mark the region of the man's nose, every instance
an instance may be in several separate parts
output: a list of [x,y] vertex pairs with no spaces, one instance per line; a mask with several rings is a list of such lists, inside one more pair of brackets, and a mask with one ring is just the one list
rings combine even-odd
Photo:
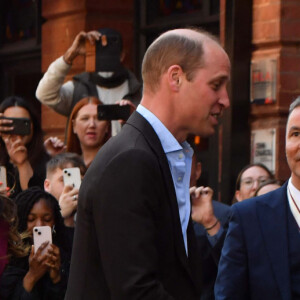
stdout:
[[229,107],[230,106],[230,102],[228,94],[227,89],[228,88],[224,87],[220,96],[220,98],[219,103],[222,104],[222,105],[225,109]]

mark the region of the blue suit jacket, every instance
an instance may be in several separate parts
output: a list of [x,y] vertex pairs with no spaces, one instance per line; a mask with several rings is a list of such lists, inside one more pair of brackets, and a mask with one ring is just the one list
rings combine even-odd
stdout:
[[287,182],[282,187],[274,191],[256,198],[252,198],[236,204],[232,208],[232,218],[230,222],[219,265],[219,269],[215,287],[215,295],[216,299],[238,299],[273,300],[280,299],[287,300],[291,299],[291,294],[288,251],[287,220]]

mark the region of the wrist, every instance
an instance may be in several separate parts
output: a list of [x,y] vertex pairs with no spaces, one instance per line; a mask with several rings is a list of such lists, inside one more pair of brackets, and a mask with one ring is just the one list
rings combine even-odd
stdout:
[[61,278],[60,272],[58,271],[56,276],[55,274],[55,276],[51,278],[53,284],[58,284],[56,283],[60,282]]
[[24,289],[28,292],[32,292],[31,291],[33,288],[37,280],[36,279],[34,275],[29,271],[28,271],[23,280],[23,285]]
[[203,221],[202,222],[203,227],[207,230],[211,230],[209,229],[216,226],[216,224],[220,221],[213,215],[212,217],[208,218],[207,218]]

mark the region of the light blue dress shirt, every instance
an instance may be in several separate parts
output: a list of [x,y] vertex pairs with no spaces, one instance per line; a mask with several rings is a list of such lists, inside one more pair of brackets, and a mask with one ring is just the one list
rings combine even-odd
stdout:
[[187,229],[189,221],[191,209],[189,188],[193,150],[186,141],[180,144],[171,133],[157,117],[151,112],[140,104],[136,111],[142,115],[151,125],[159,138],[168,161],[175,189],[179,211],[183,237],[186,252],[188,255],[187,238]]

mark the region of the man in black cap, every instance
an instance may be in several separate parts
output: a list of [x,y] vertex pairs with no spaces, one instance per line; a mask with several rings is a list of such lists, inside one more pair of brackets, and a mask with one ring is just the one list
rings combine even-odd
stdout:
[[[73,43],[63,56],[55,60],[50,66],[39,83],[36,93],[37,99],[42,103],[50,107],[62,115],[68,116],[76,103],[81,99],[88,96],[93,96],[97,97],[105,104],[114,104],[122,99],[131,100],[121,104],[131,104],[130,101],[135,105],[139,103],[141,96],[141,85],[132,72],[125,68],[122,64],[124,53],[122,47],[122,38],[119,32],[110,28],[103,28],[98,31],[80,32],[75,38]],[[71,68],[73,61],[77,56],[86,54],[85,44],[87,39],[92,44],[96,43],[96,72],[85,72],[74,76],[72,80],[68,81],[64,84],[64,81]],[[112,134],[115,135],[120,129],[120,124],[116,121],[112,121]]]

